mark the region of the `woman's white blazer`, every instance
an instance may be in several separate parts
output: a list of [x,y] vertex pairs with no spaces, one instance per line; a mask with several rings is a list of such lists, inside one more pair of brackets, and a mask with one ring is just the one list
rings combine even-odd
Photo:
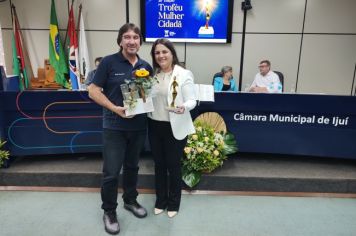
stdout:
[[183,114],[177,114],[173,112],[169,112],[169,117],[172,130],[174,136],[177,140],[181,140],[185,138],[189,134],[195,133],[195,129],[193,123],[190,112],[196,105],[196,98],[194,84],[194,78],[192,72],[183,68],[183,67],[176,65],[175,64],[169,84],[168,91],[168,105],[169,107],[173,99],[173,88],[172,84],[175,78],[178,85],[176,88],[177,94],[176,98],[174,102],[175,106],[184,106],[185,110]]

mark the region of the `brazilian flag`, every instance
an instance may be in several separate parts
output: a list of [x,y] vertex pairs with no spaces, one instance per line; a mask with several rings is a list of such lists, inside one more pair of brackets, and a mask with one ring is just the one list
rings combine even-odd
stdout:
[[58,24],[54,0],[52,0],[51,7],[50,27],[49,44],[49,50],[50,64],[54,67],[55,73],[55,81],[59,84],[66,88],[70,88],[70,84],[66,81],[65,74],[68,74],[68,69],[67,60],[66,60],[59,34],[58,29]]

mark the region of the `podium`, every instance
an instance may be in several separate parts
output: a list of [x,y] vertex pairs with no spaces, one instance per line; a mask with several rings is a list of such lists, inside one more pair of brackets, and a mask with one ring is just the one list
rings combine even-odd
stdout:
[[63,87],[62,86],[55,82],[55,72],[54,68],[50,65],[50,63],[48,59],[47,58],[44,62],[44,68],[38,68],[37,74],[38,74],[37,78],[32,78],[30,84],[31,84],[30,87],[32,89],[60,89]]

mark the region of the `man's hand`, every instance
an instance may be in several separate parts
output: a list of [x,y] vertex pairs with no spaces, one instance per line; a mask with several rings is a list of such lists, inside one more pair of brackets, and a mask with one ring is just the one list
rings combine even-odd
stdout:
[[123,118],[131,118],[132,116],[131,117],[127,117],[125,114],[125,111],[127,108],[119,106],[115,106],[113,110],[113,112],[114,112]]
[[258,87],[251,87],[249,91],[250,92],[256,92],[256,88]]
[[261,93],[268,93],[268,91],[266,87],[262,87],[254,86],[256,87],[252,87],[250,90],[250,92]]
[[102,88],[92,83],[88,86],[89,96],[92,100],[93,100],[98,104],[110,110],[118,115],[123,118],[131,118],[135,116],[127,116],[125,115],[125,111],[127,108],[119,106],[117,106],[110,101],[102,92]]

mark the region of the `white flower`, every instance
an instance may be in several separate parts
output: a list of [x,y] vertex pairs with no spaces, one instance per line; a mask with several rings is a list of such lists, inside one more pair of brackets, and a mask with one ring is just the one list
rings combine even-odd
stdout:
[[223,136],[219,133],[214,133],[214,143],[217,145],[221,144],[225,141],[223,141]]
[[198,135],[194,134],[192,136],[193,141],[194,140],[198,140]]
[[185,147],[184,150],[185,153],[188,154],[191,152],[191,148],[189,147]]
[[213,154],[216,156],[218,156],[220,154],[218,150],[214,150]]

